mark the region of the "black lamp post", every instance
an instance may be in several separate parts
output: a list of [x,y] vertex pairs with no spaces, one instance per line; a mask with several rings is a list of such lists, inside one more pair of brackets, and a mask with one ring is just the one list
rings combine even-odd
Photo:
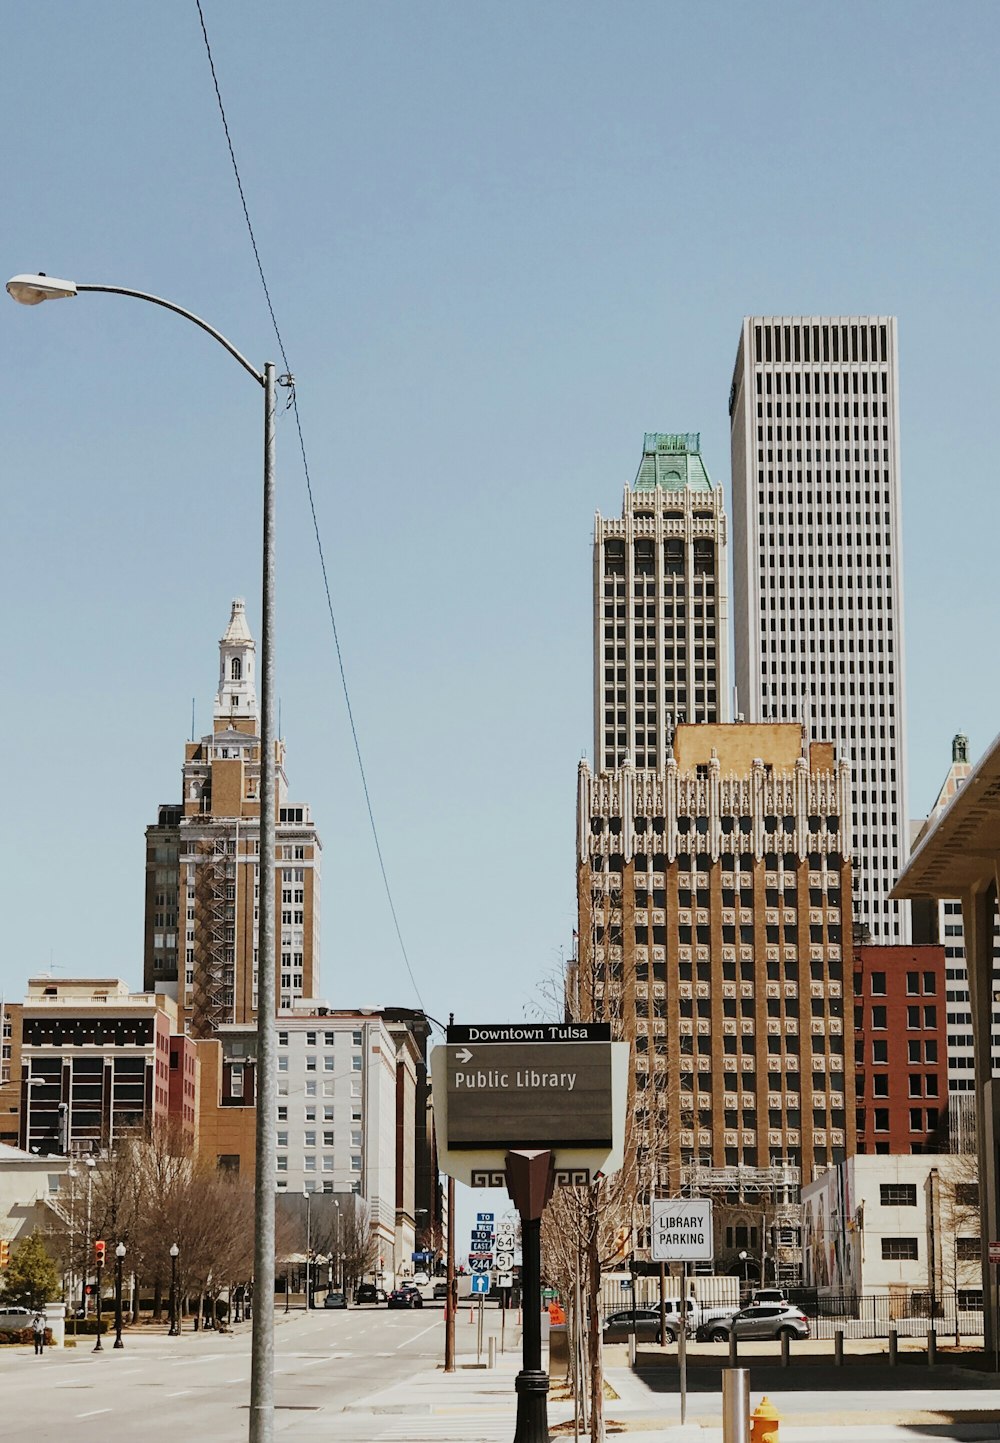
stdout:
[[171,1246],[170,1250],[171,1264],[170,1322],[168,1336],[175,1337],[179,1335],[178,1318],[177,1275],[179,1248],[175,1241]]
[[114,1349],[120,1349],[124,1346],[122,1338],[122,1310],[123,1266],[127,1248],[123,1242],[119,1242],[116,1247],[115,1254],[116,1259],[115,1268],[115,1338]]

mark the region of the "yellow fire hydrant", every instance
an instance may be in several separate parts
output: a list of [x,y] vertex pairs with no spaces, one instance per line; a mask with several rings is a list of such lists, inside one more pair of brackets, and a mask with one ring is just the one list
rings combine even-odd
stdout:
[[778,1443],[779,1435],[779,1415],[776,1408],[765,1395],[751,1417],[751,1443]]

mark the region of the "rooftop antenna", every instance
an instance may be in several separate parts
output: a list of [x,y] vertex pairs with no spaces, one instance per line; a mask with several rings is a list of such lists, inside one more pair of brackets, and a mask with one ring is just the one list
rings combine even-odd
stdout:
[[278,701],[277,724],[277,735],[279,739],[282,737],[282,702],[279,695]]
[[190,741],[194,743],[195,737],[195,705],[196,701],[195,697],[192,697],[191,710],[191,730]]

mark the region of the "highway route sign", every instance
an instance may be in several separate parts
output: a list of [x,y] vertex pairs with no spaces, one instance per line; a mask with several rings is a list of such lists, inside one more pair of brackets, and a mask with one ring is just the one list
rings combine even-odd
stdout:
[[489,1256],[479,1257],[470,1257],[469,1261],[470,1271],[474,1274],[488,1273],[490,1269],[491,1258]]

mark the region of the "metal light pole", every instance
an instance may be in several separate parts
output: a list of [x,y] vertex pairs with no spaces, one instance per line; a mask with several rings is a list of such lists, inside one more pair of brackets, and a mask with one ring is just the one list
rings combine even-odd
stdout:
[[[259,882],[257,1060],[255,1096],[256,1110],[254,1279],[256,1304],[253,1308],[249,1421],[249,1443],[274,1443],[274,1318],[276,1153],[275,904],[275,742],[273,657],[274,653],[275,367],[268,361],[260,372],[218,331],[192,312],[155,295],[117,286],[83,285],[38,274],[13,276],[6,288],[14,300],[29,306],[86,292],[118,294],[145,301],[179,314],[211,335],[264,390],[262,585],[261,684],[261,757]],[[280,382],[287,387],[293,386],[293,378],[284,375]]]
[[174,1337],[179,1335],[178,1316],[177,1275],[179,1248],[175,1241],[170,1247],[171,1269],[170,1320],[168,1336]]
[[305,1283],[306,1299],[305,1303],[306,1311],[310,1309],[312,1304],[311,1291],[311,1194],[308,1189],[304,1187],[303,1192],[306,1199],[306,1279]]
[[84,1163],[87,1168],[87,1192],[85,1230],[83,1241],[84,1264],[81,1286],[81,1308],[85,1321],[87,1316],[87,1282],[88,1270],[87,1263],[91,1242],[91,1222],[93,1174],[96,1164],[93,1158],[85,1158]]
[[122,1338],[122,1291],[123,1265],[126,1254],[126,1245],[120,1241],[115,1248],[115,1335],[114,1349],[120,1349],[124,1346]]

